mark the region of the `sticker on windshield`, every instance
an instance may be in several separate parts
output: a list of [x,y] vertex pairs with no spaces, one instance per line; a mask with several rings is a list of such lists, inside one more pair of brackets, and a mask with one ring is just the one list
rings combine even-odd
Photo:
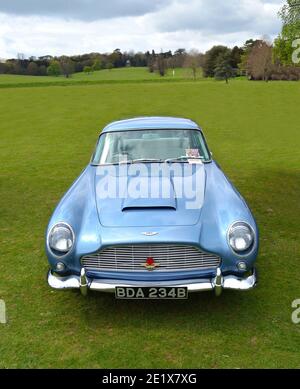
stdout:
[[197,149],[186,149],[186,156],[190,158],[200,158],[199,150]]
[[186,156],[189,158],[188,161],[189,164],[202,164],[201,158],[198,149],[186,149]]

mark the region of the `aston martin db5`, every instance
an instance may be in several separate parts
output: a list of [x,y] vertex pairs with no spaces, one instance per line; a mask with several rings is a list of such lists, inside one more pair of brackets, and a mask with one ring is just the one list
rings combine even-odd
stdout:
[[48,284],[55,289],[79,288],[84,296],[90,290],[114,293],[117,299],[186,299],[191,292],[214,291],[217,296],[225,289],[248,290],[256,286],[256,275],[255,264],[258,252],[259,238],[256,222],[246,202],[213,159],[202,131],[198,124],[188,119],[168,117],[142,117],[113,122],[105,127],[100,134],[91,160],[60,201],[49,222],[46,233],[46,251],[50,267],[48,274]]

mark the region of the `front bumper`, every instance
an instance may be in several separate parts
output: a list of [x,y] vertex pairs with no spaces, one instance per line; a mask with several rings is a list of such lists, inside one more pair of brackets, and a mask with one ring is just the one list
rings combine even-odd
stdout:
[[180,281],[156,281],[158,282],[123,281],[111,279],[99,280],[101,279],[90,279],[86,276],[84,267],[83,269],[82,267],[80,276],[73,275],[64,277],[56,276],[49,270],[48,277],[48,282],[49,286],[55,289],[80,289],[82,294],[86,295],[89,289],[104,292],[110,292],[114,293],[116,286],[131,287],[187,287],[189,292],[210,291],[214,291],[216,295],[220,295],[223,289],[244,290],[252,289],[257,284],[257,278],[255,268],[251,275],[245,278],[240,278],[233,275],[229,275],[223,276],[220,269],[217,269],[216,276],[210,279],[195,279]]

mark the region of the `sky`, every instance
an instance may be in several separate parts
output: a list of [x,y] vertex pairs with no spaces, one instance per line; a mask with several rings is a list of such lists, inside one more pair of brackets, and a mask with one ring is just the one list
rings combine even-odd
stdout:
[[0,58],[15,58],[19,52],[26,56],[59,55],[69,55],[96,52],[110,52],[117,48],[123,51],[142,51],[151,50],[160,51],[175,50],[179,48],[194,49],[204,52],[217,43],[231,47],[242,44],[249,38],[259,38],[266,36],[272,39],[280,32],[281,22],[277,14],[284,1],[280,0],[0,0]]

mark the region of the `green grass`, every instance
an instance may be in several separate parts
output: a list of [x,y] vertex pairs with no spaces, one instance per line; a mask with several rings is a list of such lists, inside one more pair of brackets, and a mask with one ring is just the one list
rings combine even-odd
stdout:
[[[148,82],[150,81],[155,82],[192,80],[192,74],[191,69],[179,68],[175,69],[174,76],[171,69],[169,69],[164,77],[161,77],[157,72],[150,73],[146,67],[132,67],[128,68],[119,68],[107,70],[96,71],[90,74],[83,73],[76,73],[67,79],[63,76],[56,77],[46,76],[34,76],[20,75],[0,74],[0,88],[7,87],[41,86],[56,85],[90,84],[125,82],[123,83],[132,82]],[[201,72],[199,69],[197,76],[198,80],[202,78]]]
[[[241,81],[229,83],[204,81],[200,83],[187,82],[175,83],[136,83],[105,85],[81,85],[65,88],[54,86],[50,88],[9,88],[0,90],[1,176],[0,201],[0,234],[1,254],[0,297],[6,301],[9,321],[7,325],[0,325],[0,368],[24,367],[80,367],[125,368],[136,367],[153,368],[162,367],[253,368],[300,367],[299,349],[300,337],[300,326],[291,322],[291,302],[300,296],[299,232],[300,164],[299,84],[286,82],[265,83]],[[88,162],[100,130],[108,121],[137,115],[170,115],[190,117],[202,125],[215,158],[247,200],[257,220],[261,234],[261,248],[258,263],[260,282],[255,290],[243,293],[226,291],[219,299],[211,293],[195,294],[186,302],[136,302],[116,301],[112,295],[92,293],[85,299],[76,291],[56,292],[47,287],[45,279],[48,266],[44,250],[44,233],[49,218],[55,206],[65,191]]]
[[150,73],[146,67],[132,67],[128,68],[120,68],[108,70],[103,70],[94,72],[89,75],[82,73],[77,73],[73,75],[74,80],[85,80],[89,79],[96,80],[130,80],[165,79],[163,78],[172,79],[184,79],[191,78],[191,72],[189,69],[179,68],[175,69],[175,75],[173,76],[172,70],[169,69],[164,77],[162,77],[156,72]]

